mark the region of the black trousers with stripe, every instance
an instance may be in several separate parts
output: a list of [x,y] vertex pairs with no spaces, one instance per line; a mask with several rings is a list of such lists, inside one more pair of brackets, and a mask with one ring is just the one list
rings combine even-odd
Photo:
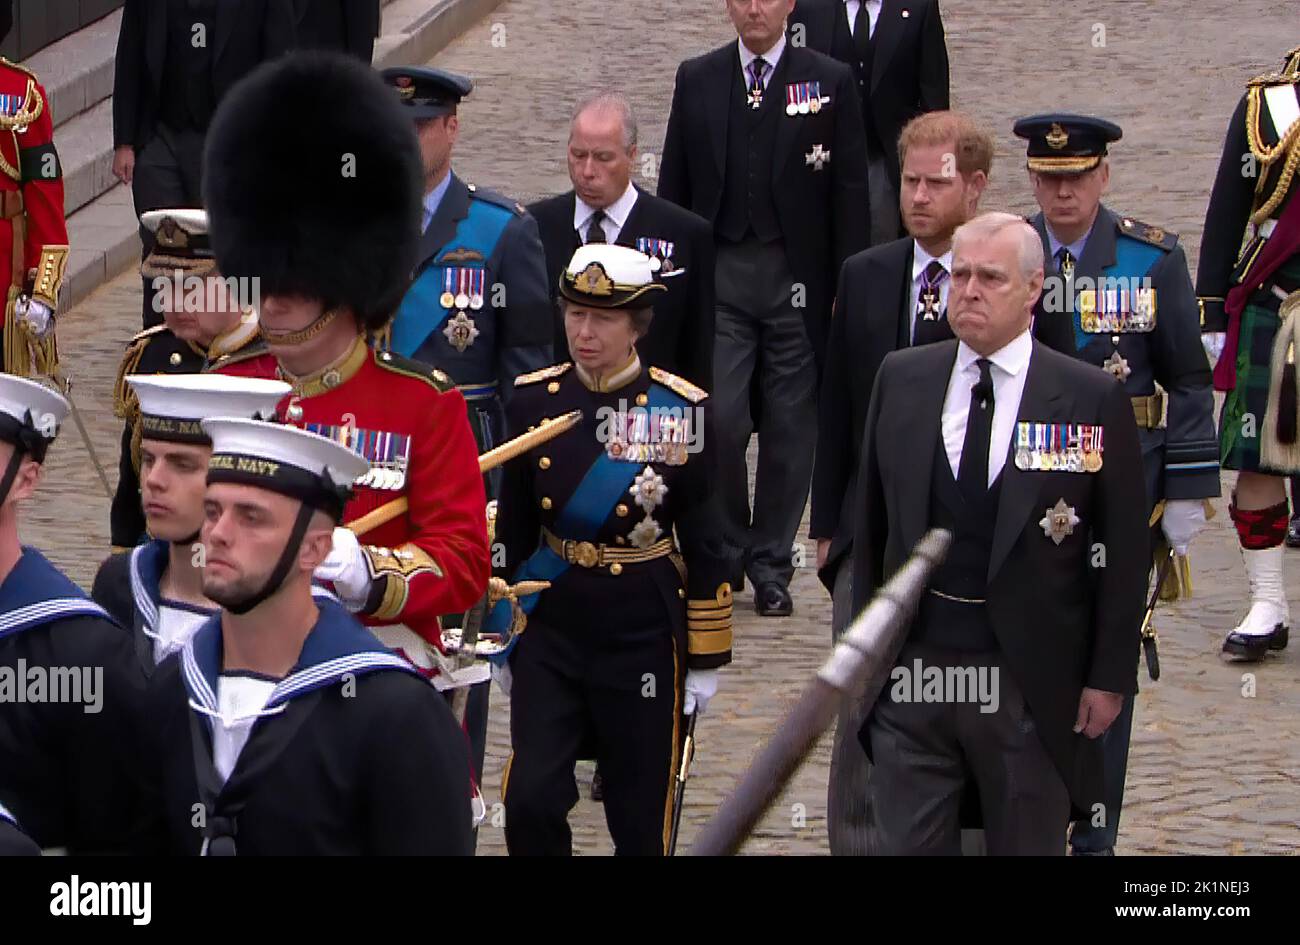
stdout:
[[685,639],[669,616],[657,581],[642,569],[650,566],[630,566],[620,577],[572,568],[544,593],[512,655],[511,732],[513,753],[503,784],[507,846],[511,855],[570,855],[573,840],[567,818],[579,798],[573,767],[581,757],[596,757],[605,785],[604,810],[617,855],[663,855],[666,851],[677,752],[685,662]]

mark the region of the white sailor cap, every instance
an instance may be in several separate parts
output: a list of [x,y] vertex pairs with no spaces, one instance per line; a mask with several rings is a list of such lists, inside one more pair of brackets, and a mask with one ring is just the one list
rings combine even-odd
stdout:
[[38,460],[43,460],[46,447],[56,437],[59,427],[70,412],[70,405],[62,395],[38,382],[0,372],[0,441],[14,444]]
[[206,417],[235,417],[275,420],[277,404],[292,390],[290,385],[280,381],[213,374],[191,375],[131,375],[126,378],[140,402],[140,426],[142,438],[205,445],[211,442],[199,423]]
[[201,421],[201,425],[212,441],[213,453],[209,463],[208,484],[223,482],[249,485],[286,495],[329,513],[339,520],[354,482],[369,471],[370,464],[364,457],[343,445],[318,434],[283,425],[248,419],[220,417]]
[[653,292],[666,291],[665,285],[655,282],[654,274],[659,262],[633,248],[607,243],[589,243],[576,249],[560,279],[559,292],[563,297],[579,304],[600,308],[644,308],[654,304],[649,297]]

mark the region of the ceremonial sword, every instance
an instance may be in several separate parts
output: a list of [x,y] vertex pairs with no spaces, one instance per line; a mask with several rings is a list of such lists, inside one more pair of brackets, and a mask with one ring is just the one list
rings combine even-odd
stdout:
[[676,779],[672,823],[667,856],[671,856],[675,854],[683,808],[685,787],[689,776],[694,752],[696,723],[699,715],[698,705],[696,711],[691,714],[681,760]]
[[77,428],[106,495],[111,503],[115,497],[104,469],[99,459],[81,414],[71,394],[71,381],[56,367],[49,373],[49,378],[62,392],[70,408],[70,413]]
[[1154,613],[1162,587],[1175,557],[1174,551],[1171,547],[1168,554],[1158,569],[1155,584],[1145,612],[1141,627],[1141,640],[1148,673],[1152,681],[1158,681],[1160,674],[1156,633],[1152,623]]

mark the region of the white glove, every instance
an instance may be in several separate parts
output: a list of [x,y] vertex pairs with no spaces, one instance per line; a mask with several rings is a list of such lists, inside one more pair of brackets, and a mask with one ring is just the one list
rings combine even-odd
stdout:
[[1226,340],[1226,332],[1208,332],[1201,335],[1202,342],[1212,368],[1216,365],[1222,353]]
[[685,679],[684,715],[692,715],[698,710],[702,715],[707,709],[708,704],[718,690],[719,673],[717,669],[708,669],[702,670],[688,669]]
[[368,597],[372,581],[365,555],[354,533],[344,527],[336,527],[333,532],[333,548],[327,557],[315,571],[316,577],[333,583],[341,600],[353,610],[360,609]]
[[1182,556],[1187,554],[1189,544],[1206,524],[1206,515],[1202,499],[1186,499],[1184,500],[1170,500],[1166,502],[1161,520],[1162,530],[1167,541],[1176,554]]
[[492,662],[491,667],[491,676],[497,683],[500,688],[502,693],[508,697],[510,694],[513,680],[511,668],[508,663],[501,665]]
[[15,303],[15,315],[24,322],[31,333],[38,339],[43,339],[49,332],[53,324],[54,316],[52,309],[44,303],[26,296],[20,296]]

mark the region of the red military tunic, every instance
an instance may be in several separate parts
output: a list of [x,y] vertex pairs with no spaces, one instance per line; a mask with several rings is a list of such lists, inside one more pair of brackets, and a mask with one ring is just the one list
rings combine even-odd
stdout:
[[64,210],[64,188],[58,155],[53,142],[53,124],[45,91],[30,71],[0,57],[0,276],[7,291],[4,325],[4,370],[26,376],[34,368],[44,374],[54,367],[55,352],[52,335],[38,344],[15,320],[14,307],[17,296],[25,291],[55,311],[66,267],[69,249]]
[[[434,646],[440,645],[439,616],[465,611],[484,594],[489,576],[485,492],[477,461],[477,451],[462,396],[449,382],[442,386],[427,367],[389,353],[375,352],[359,337],[356,345],[339,365],[306,379],[283,377],[272,354],[216,361],[212,370],[237,376],[282,378],[294,384],[294,393],[280,405],[281,420],[352,444],[372,462],[372,471],[345,508],[344,523],[350,525],[402,496],[409,501],[409,509],[388,522],[357,532],[375,585],[360,618],[371,627],[404,625]],[[395,642],[416,658],[400,638]]]

